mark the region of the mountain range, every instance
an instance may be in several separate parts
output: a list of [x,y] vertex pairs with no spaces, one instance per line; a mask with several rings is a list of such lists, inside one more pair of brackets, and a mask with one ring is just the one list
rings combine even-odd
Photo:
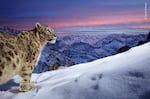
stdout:
[[[102,35],[88,35],[88,37],[85,33],[85,35],[68,35],[64,36],[58,35],[58,38],[56,44],[52,45],[51,44],[47,44],[42,53],[42,55],[37,66],[35,70],[35,72],[42,72],[47,70],[48,66],[52,66],[56,64],[62,66],[71,66],[76,64],[89,62],[94,60],[117,54],[118,49],[124,46],[126,46],[133,47],[137,45],[139,41],[145,41],[147,37],[147,35],[143,34],[136,35],[118,34],[113,34],[102,37]],[[45,66],[47,67],[43,67],[43,65]],[[45,69],[42,69],[43,68]]]
[[[102,58],[116,54],[121,47],[126,46],[133,47],[137,45],[141,41],[146,41],[147,37],[147,35],[145,34],[131,35],[127,34],[111,34],[107,35],[101,34],[75,34],[70,33],[66,34],[58,34],[57,37],[58,38],[56,43],[54,44],[53,45],[48,43],[43,50],[39,61],[34,71],[35,72],[42,72],[47,71],[49,66],[57,65],[62,66],[71,66],[77,64],[89,62],[94,60]],[[8,28],[9,27],[0,27],[0,31],[5,32],[12,34],[15,34],[20,32],[20,31]]]

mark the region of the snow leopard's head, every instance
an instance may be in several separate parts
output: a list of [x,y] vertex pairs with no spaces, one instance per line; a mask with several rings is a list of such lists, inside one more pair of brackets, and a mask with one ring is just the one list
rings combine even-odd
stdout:
[[39,24],[41,23],[36,23],[35,25],[35,29],[38,34],[39,38],[44,41],[46,40],[47,41],[53,44],[56,42],[56,35],[53,28],[51,27],[50,27],[43,25]]

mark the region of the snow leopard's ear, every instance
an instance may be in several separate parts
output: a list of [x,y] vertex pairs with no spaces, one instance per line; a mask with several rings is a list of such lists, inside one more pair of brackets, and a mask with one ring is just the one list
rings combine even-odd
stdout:
[[37,22],[35,25],[36,30],[37,29],[40,29],[41,25],[41,24]]
[[36,37],[40,39],[40,35],[39,31],[41,26],[41,24],[37,22],[36,24],[35,22],[35,33]]

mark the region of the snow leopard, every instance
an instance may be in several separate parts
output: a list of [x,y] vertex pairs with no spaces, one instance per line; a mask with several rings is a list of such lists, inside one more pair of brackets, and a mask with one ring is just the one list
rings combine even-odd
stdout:
[[31,90],[34,86],[33,82],[31,82],[31,77],[33,70],[37,63],[40,56],[42,50],[47,42],[54,44],[56,41],[56,35],[53,28],[45,25],[39,24],[41,23],[36,23],[34,28],[31,30],[27,31],[23,31],[19,33],[14,35],[2,32],[0,32],[0,85],[4,84],[5,83],[13,77],[13,76],[18,75],[20,76],[20,85],[19,89],[21,92],[25,92]]

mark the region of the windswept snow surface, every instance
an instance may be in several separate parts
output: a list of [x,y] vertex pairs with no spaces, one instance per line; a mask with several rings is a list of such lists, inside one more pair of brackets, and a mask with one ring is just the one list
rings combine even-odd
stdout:
[[34,74],[32,75],[32,79],[35,83],[35,87],[30,91],[26,92],[19,92],[18,89],[18,82],[19,84],[18,76],[15,76],[11,81],[4,85],[0,87],[2,89],[0,90],[5,89],[5,91],[0,91],[0,99],[150,99],[150,43],[149,43],[133,48],[126,52],[112,56],[97,60],[92,62],[76,65],[65,69],[42,73],[40,74]]

